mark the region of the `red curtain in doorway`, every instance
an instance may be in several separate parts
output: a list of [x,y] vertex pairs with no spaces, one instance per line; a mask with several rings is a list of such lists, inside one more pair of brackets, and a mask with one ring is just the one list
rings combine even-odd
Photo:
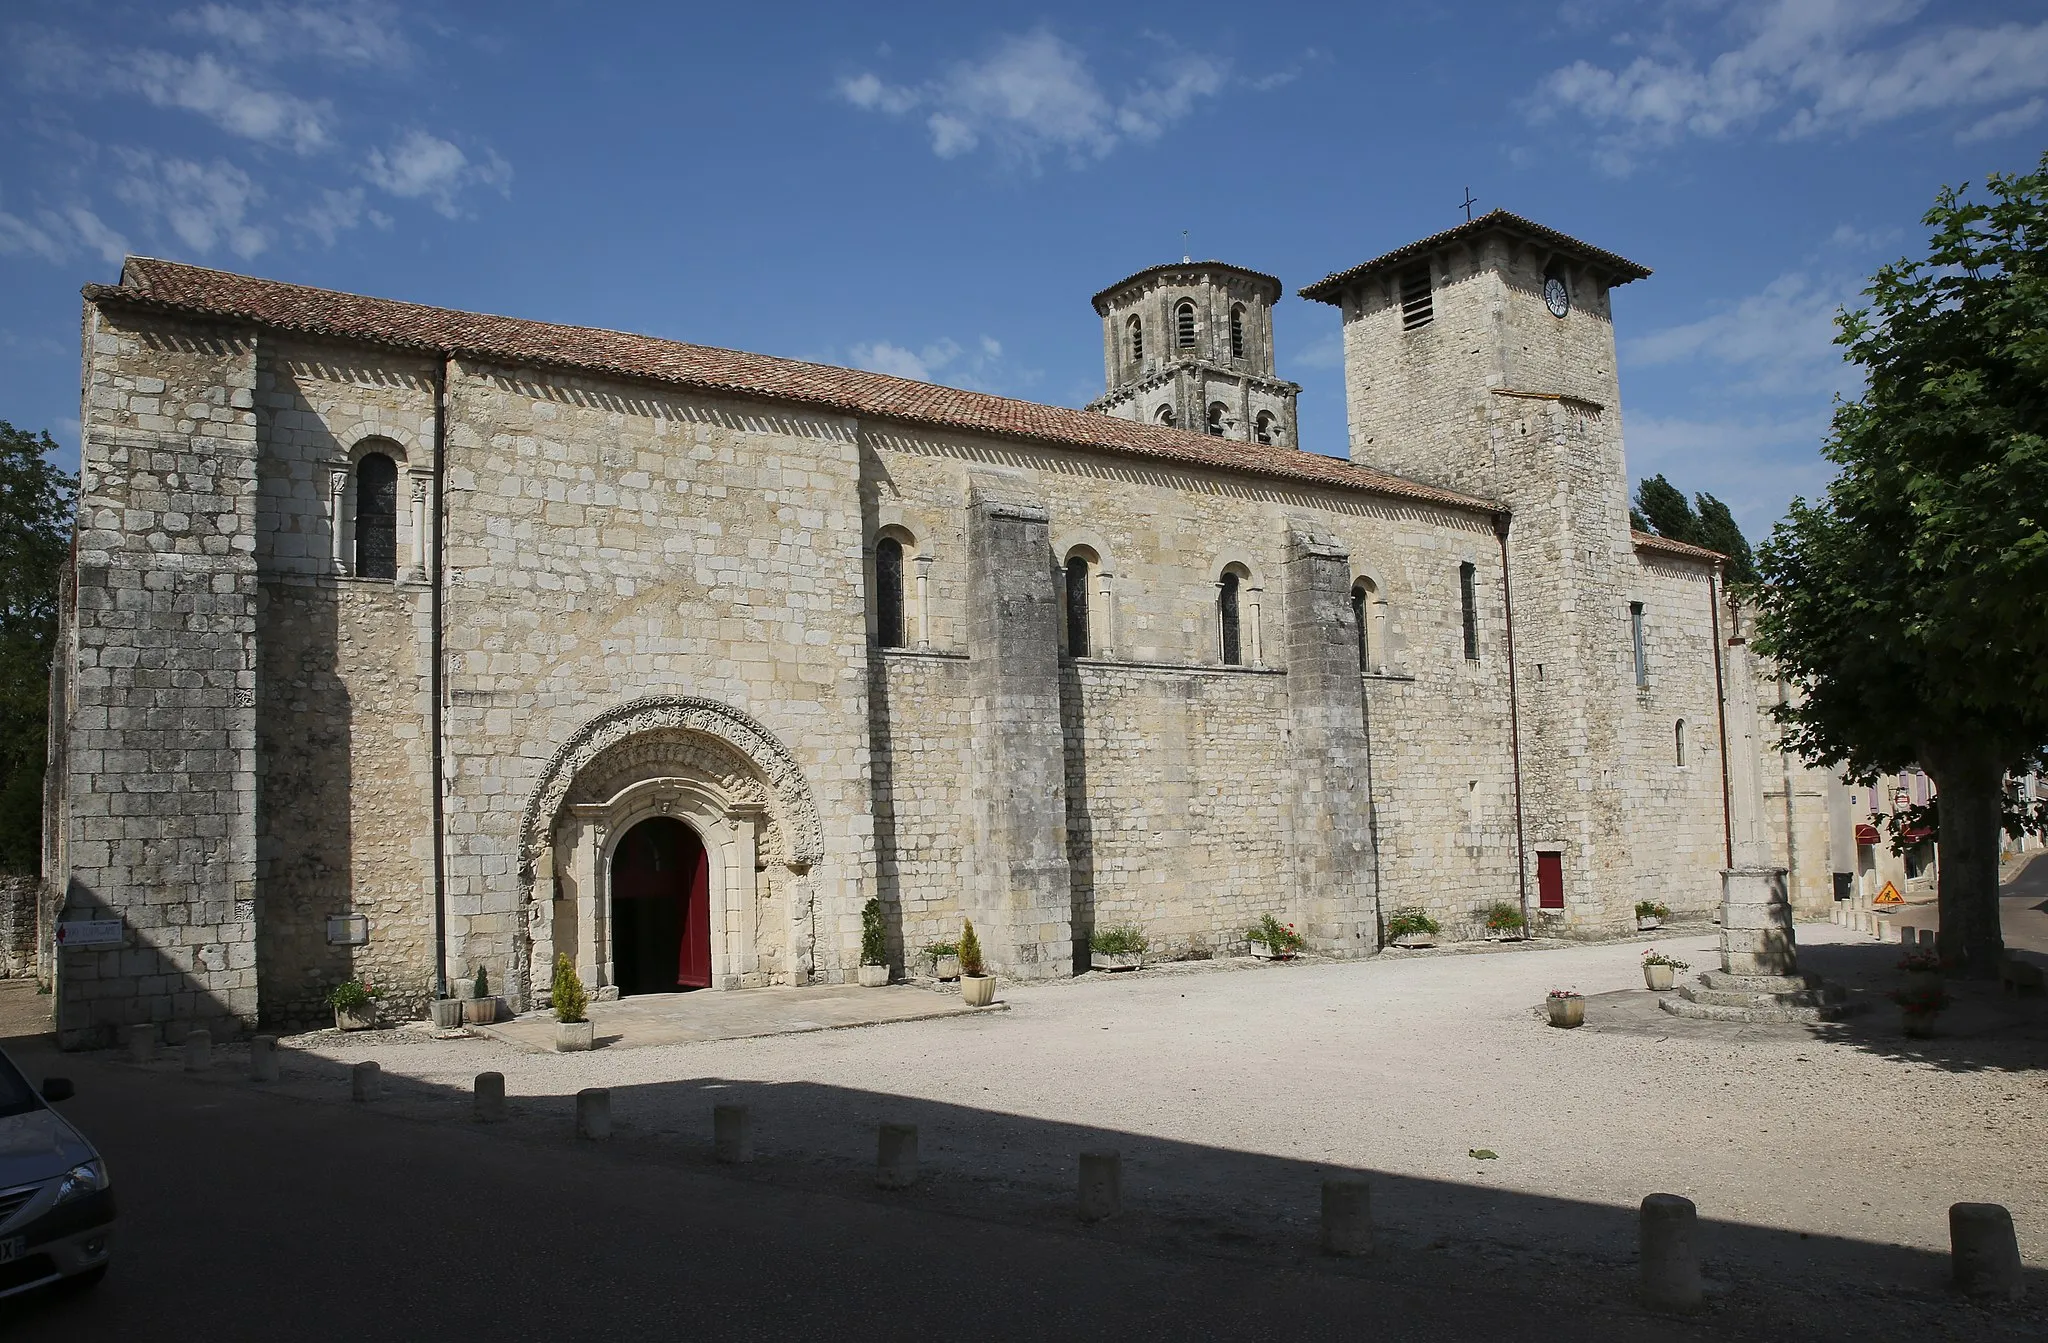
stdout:
[[711,986],[711,935],[708,892],[709,884],[709,855],[693,831],[686,831],[689,838],[686,846],[685,869],[690,873],[682,923],[678,979],[678,988],[702,988]]

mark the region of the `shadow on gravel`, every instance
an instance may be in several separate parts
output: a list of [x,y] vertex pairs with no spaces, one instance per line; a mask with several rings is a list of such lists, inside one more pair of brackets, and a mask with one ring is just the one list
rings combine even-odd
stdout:
[[[1285,1272],[1411,1289],[1426,1283],[1454,1321],[1462,1298],[1520,1297],[1539,1320],[1636,1320],[1660,1337],[1971,1337],[1980,1329],[2038,1329],[2048,1322],[2048,1272],[2029,1270],[2030,1306],[1983,1307],[1959,1302],[1948,1290],[1946,1255],[1840,1237],[1779,1231],[1721,1220],[1702,1207],[1700,1254],[1715,1291],[1699,1328],[1651,1321],[1632,1304],[1637,1236],[1636,1209],[1516,1193],[1512,1134],[1496,1136],[1503,1159],[1473,1162],[1469,1181],[1457,1182],[1370,1172],[1378,1246],[1370,1261],[1336,1260],[1316,1252],[1319,1183],[1336,1166],[1182,1142],[1117,1129],[1028,1118],[982,1108],[969,1096],[942,1103],[812,1083],[762,1083],[709,1077],[611,1088],[614,1136],[602,1145],[573,1138],[571,1094],[513,1095],[503,1124],[476,1125],[468,1092],[391,1075],[376,1103],[351,1103],[347,1065],[286,1050],[279,1084],[249,1082],[246,1045],[217,1046],[211,1071],[187,1075],[175,1049],[155,1063],[133,1064],[112,1053],[56,1055],[47,1036],[31,1037],[15,1026],[7,1047],[36,1076],[55,1069],[80,1078],[82,1110],[97,1079],[108,1090],[199,1085],[226,1103],[231,1092],[356,1110],[365,1126],[405,1121],[463,1134],[480,1143],[581,1150],[593,1160],[692,1170],[741,1183],[1089,1239],[1141,1252],[1247,1261]],[[1077,1154],[1104,1149],[1121,1153],[1124,1215],[1084,1229],[1073,1211]],[[873,1185],[876,1127],[885,1122],[918,1125],[921,1176],[913,1189],[885,1193]],[[755,1129],[755,1162],[739,1167],[716,1164],[709,1139],[713,1104],[750,1105]],[[349,1274],[350,1246],[340,1239],[322,1249],[334,1273]],[[401,1144],[420,1131],[402,1122],[385,1131]],[[1936,1227],[1945,1224],[1944,1203],[1921,1211]],[[544,1223],[549,1209],[530,1204],[525,1215]],[[298,1213],[317,1224],[324,1210],[308,1205]],[[148,1154],[109,1155],[118,1162],[150,1159]]]
[[2034,1072],[2048,1069],[2048,996],[2005,992],[1997,982],[1952,979],[1945,983],[1953,1004],[1936,1017],[1932,1038],[1906,1037],[1900,1009],[1887,995],[1904,983],[1898,964],[1903,951],[1898,945],[1874,943],[1862,944],[1818,944],[1799,948],[1800,969],[1845,985],[1856,1010],[1843,1020],[1807,1027],[1817,1038],[1885,1058],[1918,1063],[1953,1072]]

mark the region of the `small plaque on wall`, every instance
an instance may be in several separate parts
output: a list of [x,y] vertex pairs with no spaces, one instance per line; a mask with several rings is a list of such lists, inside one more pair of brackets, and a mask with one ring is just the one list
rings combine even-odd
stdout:
[[58,924],[55,939],[59,946],[67,948],[93,948],[116,947],[123,944],[125,927],[122,918],[101,920],[81,920],[63,921]]
[[326,940],[329,945],[358,946],[367,944],[369,940],[368,917],[362,914],[329,915],[326,922]]

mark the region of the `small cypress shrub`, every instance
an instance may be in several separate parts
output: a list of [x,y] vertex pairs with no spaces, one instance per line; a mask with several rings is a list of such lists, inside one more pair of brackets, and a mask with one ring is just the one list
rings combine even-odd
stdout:
[[558,953],[553,973],[551,1000],[558,1021],[565,1023],[577,1023],[587,1019],[588,995],[572,962],[567,954]]
[[488,979],[485,967],[480,964],[477,969],[473,981],[474,997],[479,1000],[489,997]]
[[861,960],[862,965],[879,966],[888,964],[884,918],[881,901],[877,898],[870,898],[865,904],[862,911],[862,937]]
[[963,975],[979,976],[985,973],[980,943],[970,920],[965,920],[959,946],[959,958]]

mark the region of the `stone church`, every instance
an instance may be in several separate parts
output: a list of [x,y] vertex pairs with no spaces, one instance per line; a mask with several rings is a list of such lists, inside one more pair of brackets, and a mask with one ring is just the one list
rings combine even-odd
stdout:
[[[67,925],[99,920],[99,942],[58,949],[58,1029],[67,1044],[110,1042],[130,1023],[312,1022],[333,984],[361,975],[402,1010],[479,968],[515,1007],[534,1003],[559,952],[594,986],[632,993],[846,981],[858,959],[861,905],[880,897],[898,969],[972,917],[996,972],[1021,979],[1076,973],[1094,928],[1135,922],[1159,945],[1241,950],[1244,928],[1270,912],[1331,956],[1374,954],[1393,910],[1418,906],[1464,937],[1501,901],[1553,934],[1591,936],[1628,927],[1639,898],[1703,912],[1729,862],[1730,768],[1773,776],[1779,850],[1826,820],[1818,786],[1757,746],[1757,688],[1714,553],[1630,531],[1610,296],[1643,266],[1499,210],[1306,286],[1343,317],[1349,459],[1305,450],[1272,344],[1276,278],[1214,261],[1156,265],[1098,293],[1107,391],[1083,411],[737,351],[344,294],[139,257],[84,293],[82,485],[54,700],[46,877]],[[1825,901],[1829,874],[1793,874],[1795,901]]]

